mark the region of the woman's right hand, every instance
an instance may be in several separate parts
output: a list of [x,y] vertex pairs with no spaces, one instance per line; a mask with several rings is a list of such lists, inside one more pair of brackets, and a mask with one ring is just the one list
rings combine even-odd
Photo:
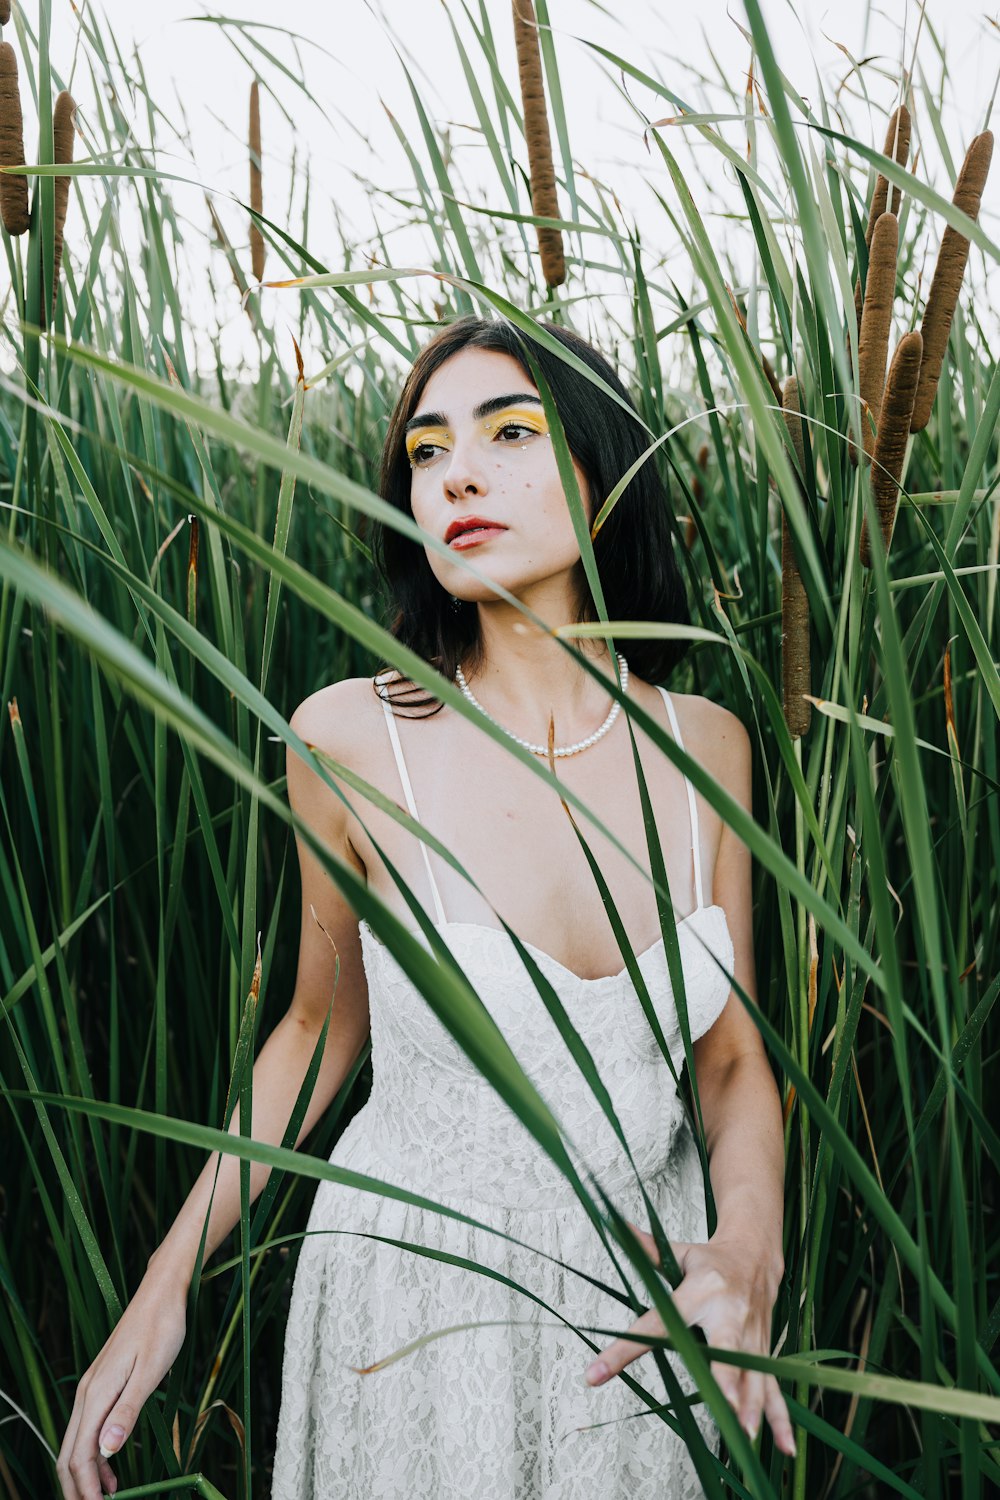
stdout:
[[166,1375],[183,1345],[185,1335],[187,1287],[158,1278],[148,1272],[97,1357],[79,1381],[70,1419],[56,1464],[64,1500],[100,1500],[103,1493],[115,1494],[118,1482],[107,1458],[118,1452],[131,1433],[147,1400]]

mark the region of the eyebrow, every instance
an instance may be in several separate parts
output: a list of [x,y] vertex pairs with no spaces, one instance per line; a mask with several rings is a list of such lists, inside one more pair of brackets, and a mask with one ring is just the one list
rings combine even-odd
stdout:
[[[508,394],[489,398],[474,408],[472,412],[473,419],[477,421],[514,404],[531,404],[542,406],[542,402],[539,396],[525,392]],[[404,435],[416,429],[426,427],[446,427],[448,423],[447,416],[441,412],[426,412],[415,415],[407,422],[404,431]]]

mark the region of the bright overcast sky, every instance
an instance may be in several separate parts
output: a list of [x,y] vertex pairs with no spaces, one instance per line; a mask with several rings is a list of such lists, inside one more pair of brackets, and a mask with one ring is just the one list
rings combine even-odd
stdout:
[[[475,57],[475,46],[458,0],[235,0],[214,14],[258,24],[252,34],[279,62],[264,61],[238,34],[194,18],[203,12],[190,0],[97,0],[126,59],[136,44],[150,91],[171,122],[189,131],[196,174],[177,143],[159,162],[225,194],[247,198],[246,116],[253,56],[260,74],[265,213],[298,230],[302,203],[291,174],[294,148],[298,183],[306,154],[312,170],[309,247],[332,266],[331,248],[339,244],[334,209],[352,241],[366,247],[375,215],[385,228],[404,217],[391,202],[365,193],[358,176],[386,189],[409,187],[413,177],[382,106],[389,106],[426,163],[405,73],[388,32],[394,33],[432,119],[455,123],[451,138],[468,188],[491,182],[492,164],[469,124],[475,118],[446,13],[450,11]],[[640,121],[620,92],[614,72],[578,39],[593,40],[658,75],[696,108],[718,107],[720,72],[742,94],[749,55],[743,0],[549,0],[575,161],[618,192],[650,243],[663,244],[671,226],[649,190],[648,178],[665,176],[643,145]],[[830,99],[850,71],[849,57],[868,59],[864,75],[873,108],[868,140],[880,147],[888,113],[896,102],[904,33],[908,65],[920,7],[905,0],[886,0],[881,8],[856,0],[827,5],[808,0],[761,0],[780,64],[806,98],[814,102],[819,71]],[[932,85],[941,75],[934,38],[944,43],[949,77],[942,109],[946,144],[957,167],[971,136],[985,127],[1000,60],[999,12],[978,0],[929,0],[917,57]],[[690,131],[690,148],[711,176],[715,202],[698,201],[713,227],[726,236],[725,209],[743,210],[742,198],[716,152]],[[54,4],[52,63],[84,107],[90,82],[78,56],[73,77],[74,23],[69,5]],[[226,362],[254,356],[248,325],[216,251],[212,271],[227,299],[222,318]],[[485,0],[507,81],[517,90],[508,0]],[[207,215],[201,189],[174,187],[178,209],[198,227],[191,241],[209,256]],[[950,185],[928,119],[914,123],[930,179],[950,196]],[[245,235],[246,216],[223,196],[216,205],[235,242]],[[982,211],[983,227],[998,237],[997,163]],[[635,103],[653,118],[673,111],[650,91],[629,83]],[[415,264],[401,232],[386,242],[395,265]],[[844,106],[860,130],[865,113],[855,85]],[[149,141],[144,102],[132,113],[138,140]],[[281,71],[281,64],[306,79],[314,107]],[[736,121],[719,127],[744,150],[744,127]],[[676,206],[669,182],[657,180],[658,189]],[[749,231],[740,224],[737,242],[750,245]],[[266,274],[286,275],[270,258]],[[24,0],[26,15],[37,9],[37,0]],[[260,294],[291,299],[292,292]],[[296,321],[288,301],[288,327]]]

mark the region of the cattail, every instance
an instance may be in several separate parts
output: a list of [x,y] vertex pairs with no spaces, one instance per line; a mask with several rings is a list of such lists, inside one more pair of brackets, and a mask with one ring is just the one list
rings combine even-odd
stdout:
[[[230,266],[234,283],[241,296],[241,302],[246,289],[246,282],[236,254],[210,198],[206,193],[206,202],[218,245],[224,253]],[[256,329],[257,323],[251,304],[247,302],[243,305],[252,328]]]
[[[693,546],[697,531],[696,524],[693,516],[688,516],[685,532],[685,545],[688,550]],[[700,446],[697,456],[698,469],[704,474],[707,470],[709,454],[709,446],[706,442]],[[700,506],[704,496],[704,488],[700,477],[697,473],[692,480],[692,493],[696,503]]]
[[[784,717],[791,738],[799,738],[808,730],[811,720],[811,705],[803,695],[810,692],[811,682],[810,659],[810,626],[808,600],[801,578],[785,513],[782,507],[782,700]],[[791,375],[785,381],[782,393],[782,407],[785,421],[800,467],[804,470],[805,455],[797,378]]]
[[[25,166],[22,113],[19,94],[17,61],[13,47],[8,43],[0,41],[0,168]],[[28,183],[26,176],[3,172],[0,176],[0,215],[9,235],[21,235],[29,228]]]
[[0,26],[6,25],[10,21],[11,11],[10,0],[0,0]]
[[[863,405],[861,418],[866,462],[874,447],[871,420],[877,424],[885,378],[898,251],[898,221],[895,215],[885,212],[877,220],[872,239],[859,339],[859,390]],[[849,444],[851,461],[857,464],[857,452],[852,438]]]
[[[254,78],[250,90],[249,129],[250,170],[250,206],[255,213],[262,214],[262,170],[259,95],[258,81]],[[265,249],[263,236],[257,222],[252,220],[250,231],[251,262],[253,279],[257,282],[263,281]]]
[[[706,473],[709,454],[709,446],[706,442],[700,446],[697,456],[696,462],[701,473]],[[696,474],[693,479],[692,486],[692,492],[696,501],[700,504],[703,499],[704,491],[700,476]]]
[[[56,98],[53,117],[53,162],[69,164],[73,162],[75,128],[74,121],[76,105],[70,93],[63,89]],[[67,176],[57,176],[54,180],[54,254],[51,305],[54,316],[63,246],[63,235],[72,179]],[[45,326],[43,309],[41,327]]]
[[[883,399],[878,434],[873,456],[872,489],[886,553],[889,549],[895,522],[899,489],[922,359],[923,341],[920,331],[913,330],[901,338],[891,362]],[[859,553],[862,564],[871,568],[871,543],[866,516],[862,524]]]
[[[546,108],[542,65],[533,0],[513,0],[513,18],[530,174],[532,211],[537,217],[559,218],[556,182]],[[565,282],[565,270],[562,231],[553,227],[536,226],[542,270],[547,286],[551,288]]]
[[[901,104],[893,113],[889,121],[882,154],[895,160],[901,167],[905,167],[908,157],[911,133],[911,118],[906,106]],[[888,181],[883,175],[878,174],[871,201],[866,231],[866,246],[870,249],[874,228],[877,220],[886,209],[888,193]],[[860,274],[855,282],[855,304],[857,321],[860,328],[862,312],[862,296]],[[898,218],[901,195],[901,188],[894,186],[890,211]]]
[[[926,427],[941,373],[952,321],[969,252],[969,240],[948,224],[944,232],[922,322],[923,354],[918,387],[909,430],[915,433]],[[972,219],[977,221],[981,198],[990,167],[993,147],[993,133],[986,131],[974,138],[969,148],[958,177],[952,202]]]
[[782,388],[772,367],[766,356],[761,350],[760,355],[761,366],[775,396],[777,401],[780,403],[782,399]]
[[782,388],[770,363],[763,351],[757,349],[750,340],[746,322],[745,309],[727,282],[726,289],[729,295],[731,304],[747,341],[758,360],[765,377],[770,385],[772,392],[779,407],[782,401]]

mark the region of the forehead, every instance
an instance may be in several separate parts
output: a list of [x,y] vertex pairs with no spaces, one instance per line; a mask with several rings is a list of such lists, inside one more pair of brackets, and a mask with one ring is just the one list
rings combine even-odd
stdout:
[[503,393],[523,392],[537,394],[536,386],[513,357],[502,351],[473,348],[465,348],[450,356],[430,377],[423,389],[417,405],[418,411],[434,407],[456,418],[468,415],[483,399]]

